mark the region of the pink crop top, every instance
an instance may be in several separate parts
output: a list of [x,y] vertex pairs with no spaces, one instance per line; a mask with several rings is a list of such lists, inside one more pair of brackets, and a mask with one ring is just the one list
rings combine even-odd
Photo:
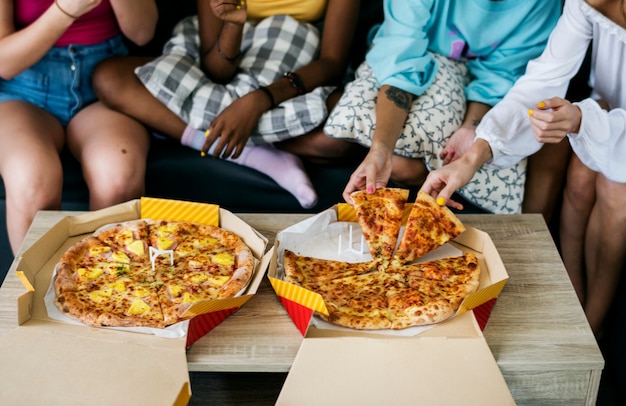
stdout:
[[[109,1],[104,0],[92,10],[78,18],[59,39],[54,46],[66,46],[72,44],[88,45],[98,43],[111,38],[121,33]],[[17,29],[24,28],[33,22],[47,10],[50,6],[54,6],[54,0],[15,0],[14,4],[15,10],[15,24]]]

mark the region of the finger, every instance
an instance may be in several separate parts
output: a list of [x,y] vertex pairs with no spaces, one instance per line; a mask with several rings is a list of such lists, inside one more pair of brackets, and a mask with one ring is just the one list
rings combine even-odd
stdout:
[[210,134],[210,129],[207,129],[204,135],[205,139],[200,151],[202,157],[206,156],[206,155],[212,144],[212,142],[209,138]]
[[370,166],[366,169],[365,184],[365,189],[367,193],[374,193],[377,187],[376,177],[377,173],[376,174],[376,169],[374,166]]

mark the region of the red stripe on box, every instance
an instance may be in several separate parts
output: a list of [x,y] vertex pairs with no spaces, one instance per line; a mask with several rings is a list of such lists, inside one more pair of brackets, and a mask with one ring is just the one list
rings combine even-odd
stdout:
[[192,318],[189,323],[187,336],[186,349],[190,348],[192,344],[202,337],[207,334],[229,316],[238,310],[239,307],[232,308],[198,315]]
[[310,321],[313,314],[313,310],[293,301],[280,296],[280,300],[296,326],[303,336],[305,335]]
[[494,298],[480,305],[473,309],[474,314],[477,321],[482,332],[485,328],[489,318],[494,305],[495,305],[497,298]]

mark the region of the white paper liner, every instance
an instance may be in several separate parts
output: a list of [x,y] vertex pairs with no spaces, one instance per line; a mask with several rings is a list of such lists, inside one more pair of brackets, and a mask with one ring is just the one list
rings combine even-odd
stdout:
[[[185,320],[163,328],[139,327],[114,327],[104,326],[95,328],[102,328],[149,334],[164,338],[181,338],[187,335],[189,320]],[[44,298],[44,302],[48,316],[52,319],[76,325],[94,327],[67,316],[62,312],[58,308],[54,303],[56,296],[54,285],[58,263],[54,270],[50,284]],[[93,235],[97,235],[100,232],[117,225],[123,223],[113,223],[102,226],[93,232]],[[248,282],[234,297],[241,296],[246,290],[248,286],[254,277],[254,271]],[[253,257],[254,261],[253,270],[257,269],[259,260]],[[150,222],[150,219],[141,219]]]
[[[355,222],[338,222],[336,209],[328,209],[306,220],[285,229],[277,234],[276,238],[278,242],[276,275],[278,279],[284,279],[284,268],[283,264],[284,250],[288,249],[300,255],[323,259],[351,262],[364,262],[371,261],[372,257],[366,244],[362,253],[360,251],[363,235],[359,224]],[[450,244],[445,244],[420,258],[418,262],[425,262],[437,259],[462,255],[462,251]],[[361,330],[368,333],[385,335],[408,336],[417,335],[435,326],[435,325],[417,326],[399,330]],[[319,329],[338,330],[354,332],[354,329],[338,326],[323,320],[316,316],[311,319],[311,324]],[[405,227],[402,227],[398,240],[399,242]],[[352,247],[347,243],[352,241]],[[338,250],[340,243],[342,248]]]

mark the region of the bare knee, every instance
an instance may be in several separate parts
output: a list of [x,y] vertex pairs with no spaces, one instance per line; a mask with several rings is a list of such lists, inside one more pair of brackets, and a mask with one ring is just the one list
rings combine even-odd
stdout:
[[392,169],[391,180],[398,185],[409,187],[418,187],[422,185],[426,178],[428,171],[424,162],[422,159],[416,159],[397,156],[392,157]]

